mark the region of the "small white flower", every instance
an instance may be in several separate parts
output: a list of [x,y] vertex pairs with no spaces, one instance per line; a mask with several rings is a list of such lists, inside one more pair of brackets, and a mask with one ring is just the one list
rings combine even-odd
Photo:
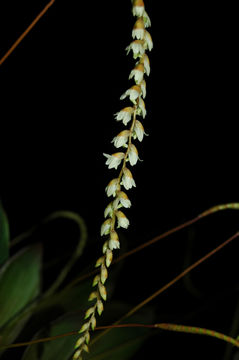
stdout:
[[148,50],[151,51],[153,47],[153,43],[152,38],[150,34],[146,29],[145,31],[145,39],[147,46]]
[[125,215],[122,211],[117,211],[116,213],[118,224],[118,228],[121,227],[126,229],[126,227],[127,229],[129,225],[129,221]]
[[120,100],[122,100],[126,98],[128,95],[130,99],[134,104],[135,102],[135,100],[139,97],[141,93],[141,89],[140,86],[136,85],[134,85],[123,94],[121,95]]
[[125,145],[126,144],[127,144],[130,133],[130,131],[129,130],[125,130],[121,132],[117,135],[117,136],[113,138],[112,142],[113,142],[115,147],[118,148]]
[[141,83],[143,79],[144,73],[144,68],[143,64],[139,63],[139,64],[135,66],[135,67],[131,72],[129,76],[129,80],[130,79],[134,77],[134,79],[136,83],[137,84]]
[[138,104],[137,115],[142,115],[143,118],[145,118],[146,114],[145,102],[144,101],[140,96]]
[[113,213],[113,211],[112,202],[108,204],[104,211],[104,217],[107,218],[108,216],[112,217]]
[[144,65],[144,69],[145,73],[149,76],[150,72],[150,63],[148,55],[145,53],[140,59],[138,63],[142,63]]
[[107,219],[101,226],[101,236],[106,235],[110,233],[111,225],[112,220],[111,219]]
[[120,188],[118,178],[114,178],[116,179],[112,179],[106,187],[106,190],[105,188],[108,197],[112,196],[111,195],[115,196],[116,195],[116,191]]
[[138,160],[138,153],[137,149],[134,144],[131,144],[129,148],[128,156],[129,160],[129,161],[131,165],[132,166],[136,164]]
[[128,55],[130,51],[131,49],[133,53],[133,57],[136,59],[137,57],[141,57],[145,52],[145,41],[143,40],[134,40],[134,41],[130,43],[130,45],[126,47],[127,55]]
[[132,36],[133,38],[137,38],[139,40],[143,40],[144,38],[145,29],[144,20],[141,18],[139,18],[136,22],[133,28],[132,32]]
[[123,170],[122,183],[126,190],[127,190],[133,187],[133,186],[136,187],[136,185],[131,172],[128,168],[125,167]]
[[143,16],[143,18],[144,24],[146,28],[151,26],[151,21],[146,11],[144,11]]
[[143,125],[142,124],[140,121],[137,120],[135,121],[134,132],[139,141],[141,142],[143,139],[144,134],[145,134]]
[[128,197],[126,193],[122,191],[121,190],[118,194],[118,198],[123,207],[127,208],[131,207],[131,202]]
[[145,82],[144,78],[140,84],[141,89],[142,93],[142,97],[145,98],[146,96],[146,80]]
[[113,168],[117,169],[122,160],[125,156],[126,155],[122,152],[118,152],[111,155],[103,153],[105,154],[103,154],[107,159],[106,164],[106,166],[107,164],[109,169]]
[[144,8],[144,4],[143,0],[134,0],[133,3],[133,7],[132,11],[134,16],[136,16],[141,17],[143,14],[145,10]]
[[120,244],[117,232],[114,230],[110,232],[109,248],[111,250],[118,249],[120,248]]
[[122,120],[124,125],[127,125],[128,122],[130,122],[132,114],[133,114],[134,110],[134,108],[132,107],[126,107],[119,112],[115,114],[115,117],[117,121],[121,121]]

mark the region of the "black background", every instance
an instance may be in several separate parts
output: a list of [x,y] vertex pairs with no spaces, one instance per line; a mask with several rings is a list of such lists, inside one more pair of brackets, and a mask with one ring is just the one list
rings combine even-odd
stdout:
[[[110,141],[123,127],[113,119],[113,114],[125,106],[118,98],[132,83],[126,79],[134,64],[130,54],[127,58],[124,50],[131,40],[131,31],[134,21],[130,9],[130,1],[80,2],[58,0],[0,68],[1,86],[1,125],[0,138],[1,148],[0,189],[1,199],[8,214],[13,238],[54,210],[67,209],[79,212],[86,221],[91,239],[100,252],[99,230],[107,201],[104,191],[106,185],[115,175],[115,170],[107,170],[102,152],[110,153],[114,151]],[[154,42],[154,50],[150,53],[151,71],[147,84],[145,131],[149,134],[138,147],[141,162],[132,169],[137,187],[128,192],[133,207],[126,212],[132,225],[123,234],[130,249],[218,204],[238,201],[238,130],[237,89],[238,77],[236,52],[237,48],[235,10],[232,5],[216,2],[162,2],[147,0],[145,5],[152,22],[151,34]],[[134,305],[170,280],[188,265],[238,231],[238,212],[226,212],[209,217],[191,228],[171,237],[126,261],[124,275],[117,286],[115,297],[121,298],[122,291],[129,287],[132,291],[126,300]],[[192,273],[191,280],[202,295],[191,294],[183,281],[154,301],[159,313],[156,321],[187,323],[229,333],[238,297],[238,247],[236,241]],[[212,339],[170,333],[154,339],[148,346],[162,359],[185,358],[223,359],[225,345]],[[48,2],[38,0],[31,3],[24,1],[1,2],[0,11],[1,23],[0,56],[2,56]],[[64,250],[65,244],[63,239],[57,245]],[[149,350],[145,346],[145,357]]]

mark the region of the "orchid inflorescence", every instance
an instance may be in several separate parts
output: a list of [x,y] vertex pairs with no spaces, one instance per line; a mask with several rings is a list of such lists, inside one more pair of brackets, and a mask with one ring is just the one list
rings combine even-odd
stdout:
[[103,303],[106,299],[107,295],[106,289],[104,284],[108,276],[108,270],[113,258],[113,250],[120,248],[119,237],[115,229],[121,227],[126,229],[129,225],[129,221],[121,208],[130,208],[131,202],[127,195],[122,189],[122,187],[126,190],[136,186],[132,173],[126,165],[128,162],[132,167],[136,164],[139,158],[137,148],[132,142],[133,139],[141,142],[145,134],[143,125],[136,117],[140,116],[145,119],[146,113],[144,99],[146,95],[146,83],[143,75],[149,75],[150,71],[150,62],[145,50],[151,50],[153,46],[151,35],[146,29],[151,25],[150,18],[146,12],[143,0],[132,0],[133,7],[132,8],[133,15],[137,17],[132,33],[133,40],[126,49],[128,55],[132,51],[136,63],[134,68],[129,75],[129,79],[134,79],[135,84],[123,94],[120,98],[122,100],[128,97],[132,104],[124,108],[115,114],[116,121],[121,121],[126,126],[131,122],[129,129],[121,131],[118,135],[113,138],[112,142],[116,148],[123,148],[125,151],[113,153],[112,155],[104,154],[107,159],[106,164],[109,169],[117,169],[120,164],[122,164],[118,177],[112,179],[106,187],[106,193],[108,197],[113,197],[113,201],[109,203],[104,212],[105,220],[101,227],[101,236],[107,236],[107,240],[103,243],[103,255],[96,262],[96,267],[100,267],[100,272],[95,277],[93,281],[93,286],[96,289],[89,295],[89,301],[94,301],[94,305],[89,308],[85,314],[85,322],[79,332],[81,336],[78,340],[75,347],[74,360],[82,360],[82,355],[84,351],[89,352],[88,346],[90,339],[90,331],[95,329],[96,325],[96,314],[101,315],[103,311]]

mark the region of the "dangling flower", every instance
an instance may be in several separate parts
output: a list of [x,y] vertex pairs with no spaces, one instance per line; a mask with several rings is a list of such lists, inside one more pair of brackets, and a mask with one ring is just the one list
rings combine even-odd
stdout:
[[138,19],[135,24],[133,28],[132,35],[132,37],[137,39],[139,40],[143,40],[144,38],[145,26],[143,18],[142,17]]
[[150,72],[150,63],[148,55],[145,53],[144,53],[138,62],[138,63],[142,63],[144,66],[145,73],[149,76]]
[[143,40],[134,40],[134,41],[130,43],[130,45],[126,47],[127,55],[129,54],[130,50],[132,50],[134,58],[141,57],[145,52],[145,41]]
[[146,81],[143,79],[140,84],[141,89],[142,93],[142,97],[145,98],[146,96]]
[[117,210],[116,215],[118,222],[118,227],[128,228],[129,224],[129,221],[125,215],[122,211],[118,211]]
[[101,227],[101,236],[106,235],[110,233],[111,225],[112,220],[110,219],[106,219],[108,220],[105,220]]
[[106,166],[107,164],[109,169],[113,168],[117,169],[122,160],[125,156],[126,155],[122,152],[118,152],[111,155],[103,153],[104,156],[107,157]]
[[151,51],[153,47],[153,43],[152,38],[150,34],[146,29],[145,31],[145,39],[147,46],[148,50]]
[[107,196],[110,197],[111,195],[115,196],[116,192],[116,191],[120,189],[119,181],[118,178],[114,178],[116,179],[112,179],[108,185],[107,184],[105,191],[106,189]]
[[113,213],[113,208],[112,204],[113,206],[112,202],[110,203],[109,203],[107,207],[105,209],[104,213],[104,217],[107,218],[108,216],[112,217]]
[[128,168],[125,167],[123,170],[122,183],[126,190],[127,190],[133,187],[133,186],[136,187],[136,185],[131,172]]
[[132,166],[136,164],[138,160],[138,153],[137,149],[134,144],[131,144],[129,148],[129,154],[128,152],[129,161],[131,165]]
[[120,244],[118,235],[116,231],[114,230],[110,232],[109,248],[111,250],[118,249],[120,248]]
[[134,108],[132,107],[126,107],[119,112],[115,114],[115,117],[117,121],[121,121],[122,120],[124,125],[128,125],[126,124],[131,121],[131,117],[134,111]]
[[127,144],[129,136],[130,136],[130,131],[128,130],[123,130],[125,131],[121,131],[117,136],[113,138],[112,142],[113,142],[115,147],[118,148],[125,145],[126,144]]
[[143,16],[144,25],[146,28],[151,26],[151,21],[146,11],[144,11]]
[[138,106],[138,110],[137,114],[139,115],[143,115],[142,116],[144,119],[146,115],[146,111],[145,104],[144,100],[140,97],[139,99]]
[[143,137],[145,133],[144,130],[144,128],[141,122],[137,120],[135,122],[134,131],[136,136],[140,142],[143,140]]
[[144,5],[144,4],[143,0],[134,0],[133,3],[133,7],[132,11],[134,16],[136,16],[141,17],[143,14],[145,10]]
[[128,95],[130,99],[134,104],[135,102],[135,100],[139,97],[141,93],[141,89],[140,86],[136,85],[134,85],[123,94],[121,95],[120,100],[122,100],[126,98]]
[[131,206],[131,202],[128,197],[126,193],[122,191],[120,191],[117,195],[120,203],[121,203],[123,207],[128,208]]
[[139,62],[139,64],[135,66],[135,67],[131,72],[129,76],[129,80],[130,79],[134,77],[134,79],[136,83],[137,84],[141,83],[143,79],[144,73],[144,68],[143,64],[140,64]]

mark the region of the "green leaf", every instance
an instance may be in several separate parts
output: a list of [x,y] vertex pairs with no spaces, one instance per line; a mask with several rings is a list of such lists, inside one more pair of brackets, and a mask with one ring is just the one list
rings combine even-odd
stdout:
[[[34,344],[29,346],[24,353],[22,360],[69,360],[73,352],[75,344],[79,336],[78,334],[52,340],[53,341],[38,344]],[[81,325],[79,317],[74,314],[69,314],[62,317],[51,323],[48,331],[46,328],[37,333],[32,340],[37,339],[44,337],[56,336],[57,335],[62,334],[73,331],[78,331]]]
[[38,244],[33,246],[25,248],[19,252],[4,265],[0,271],[0,337],[5,325],[18,316],[21,316],[21,312],[40,292],[40,281],[41,259],[41,255],[42,253],[41,248]]
[[9,226],[7,216],[0,202],[0,266],[8,259],[9,255],[9,236],[10,238],[9,230]]

